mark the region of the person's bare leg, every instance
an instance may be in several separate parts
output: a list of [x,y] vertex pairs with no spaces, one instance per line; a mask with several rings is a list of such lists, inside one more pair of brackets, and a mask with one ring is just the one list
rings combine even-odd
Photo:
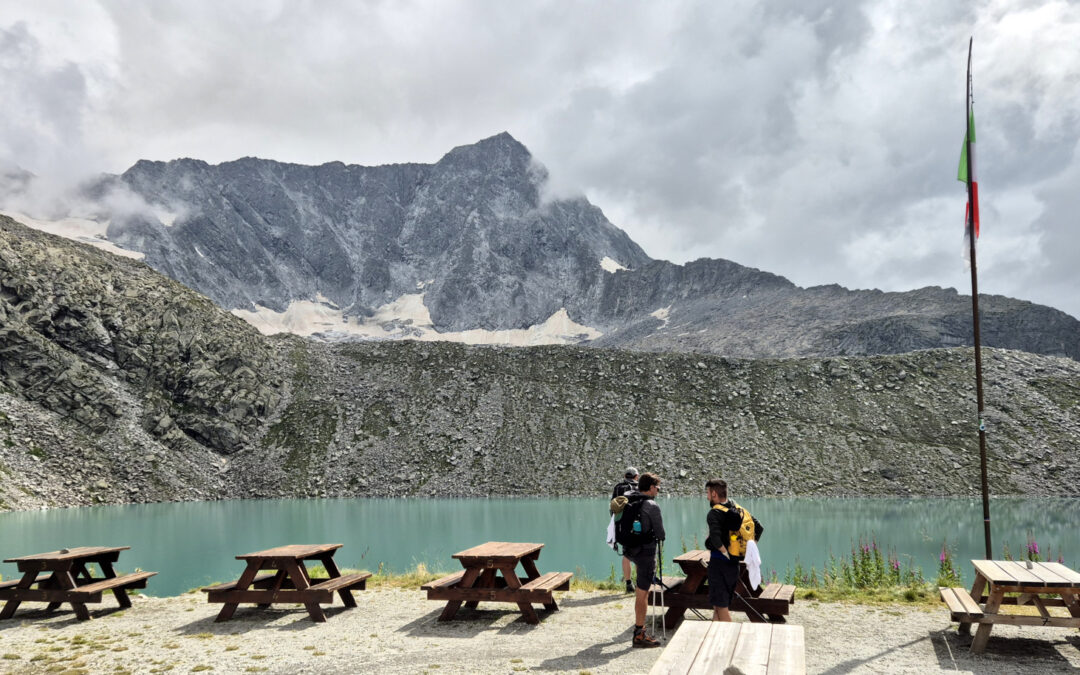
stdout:
[[639,588],[635,588],[635,626],[644,626],[646,617],[648,601],[648,591]]
[[622,557],[622,566],[623,578],[624,582],[632,579],[631,572],[631,563],[628,557]]
[[723,608],[714,606],[713,611],[713,621],[720,621],[731,622],[732,620],[730,613],[729,608]]

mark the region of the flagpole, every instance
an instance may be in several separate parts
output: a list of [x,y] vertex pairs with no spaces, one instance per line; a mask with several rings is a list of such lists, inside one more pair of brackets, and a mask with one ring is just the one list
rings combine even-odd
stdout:
[[967,88],[965,124],[965,136],[967,169],[968,217],[966,225],[968,232],[972,293],[975,362],[980,454],[981,483],[986,560],[992,559],[991,527],[989,506],[987,454],[984,414],[984,400],[982,378],[982,368],[976,256],[976,236],[974,220],[976,204],[973,198],[972,181],[974,177],[972,164],[971,137],[972,80],[971,73],[972,37],[969,41],[969,52],[967,74]]

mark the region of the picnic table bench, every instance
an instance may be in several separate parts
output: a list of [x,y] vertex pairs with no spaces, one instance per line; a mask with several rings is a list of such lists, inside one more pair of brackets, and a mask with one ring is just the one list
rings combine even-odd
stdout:
[[[54,610],[69,602],[78,620],[88,620],[90,616],[86,604],[101,602],[103,593],[111,590],[121,609],[132,606],[126,590],[146,587],[147,582],[156,572],[139,572],[117,575],[113,567],[121,551],[131,548],[126,546],[114,547],[81,547],[7,559],[4,563],[15,563],[23,575],[21,579],[0,582],[0,600],[7,601],[0,613],[0,619],[11,619],[22,602],[47,602],[46,612]],[[94,577],[89,569],[91,564],[97,564],[103,577]],[[42,572],[49,573],[39,577]]]
[[[540,574],[535,563],[544,544],[528,543],[489,542],[452,555],[464,566],[463,570],[424,584],[421,589],[427,591],[428,600],[444,600],[448,602],[437,620],[444,621],[453,619],[462,604],[469,608],[476,608],[481,601],[516,603],[528,624],[537,624],[540,620],[531,604],[540,604],[550,611],[559,610],[552,591],[568,591],[572,573],[554,572]],[[522,567],[526,576],[519,577],[516,571],[519,563]]]
[[650,671],[650,675],[680,675],[722,673],[730,666],[734,666],[747,675],[761,674],[770,675],[804,675],[806,671],[803,626],[761,623],[703,621],[685,621],[680,627]]
[[[687,576],[666,576],[662,579],[664,588],[654,584],[649,593],[649,604],[653,606],[664,606],[668,608],[664,618],[667,627],[676,626],[683,618],[687,609],[691,608],[712,611],[708,598],[708,563],[711,553],[706,550],[692,550],[673,559]],[[736,596],[731,600],[730,611],[746,613],[751,622],[784,623],[794,600],[795,586],[776,583],[770,583],[750,591],[749,575],[744,563],[740,563],[740,576],[736,588]]]
[[[1080,627],[1080,574],[1060,563],[1032,562],[1030,569],[1024,563],[1012,561],[972,560],[976,575],[970,594],[965,588],[939,588],[940,596],[949,609],[952,620],[959,623],[958,631],[962,634],[969,634],[972,623],[979,625],[970,647],[971,653],[980,653],[984,651],[994,624],[1025,625],[1040,625],[1060,627]],[[1024,605],[1030,603],[1037,609],[1038,615],[1005,614],[999,611],[1003,605]],[[1070,616],[1053,616],[1048,612],[1047,607],[1064,607]]]
[[[332,604],[334,593],[338,594],[346,607],[357,607],[351,591],[366,589],[366,581],[372,573],[364,572],[342,575],[332,557],[343,544],[324,544],[320,545],[289,545],[236,556],[238,560],[246,560],[246,567],[238,580],[201,588],[207,593],[208,603],[225,603],[214,621],[219,622],[230,619],[240,603],[252,603],[263,609],[275,603],[304,604],[312,621],[323,622],[327,619],[320,604]],[[311,578],[305,563],[312,560],[320,562],[327,571],[328,578]],[[269,573],[261,570],[275,570]]]

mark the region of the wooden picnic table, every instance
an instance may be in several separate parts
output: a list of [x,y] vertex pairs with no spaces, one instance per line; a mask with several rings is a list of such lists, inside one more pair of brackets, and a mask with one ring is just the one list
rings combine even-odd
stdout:
[[[664,606],[668,608],[664,618],[667,627],[676,626],[683,618],[687,609],[692,608],[708,611],[711,618],[712,607],[708,599],[708,564],[711,553],[706,550],[692,550],[677,557],[673,561],[684,571],[685,577],[663,576],[664,589],[661,597],[661,588],[654,584],[649,593],[649,604],[653,606]],[[745,564],[740,563],[740,577],[736,587],[736,597],[732,598],[729,611],[746,613],[750,621],[757,622],[784,623],[790,606],[794,601],[795,586],[771,583],[750,591],[749,577]]]
[[[288,545],[236,556],[238,560],[246,561],[245,569],[237,581],[219,584],[201,589],[208,594],[208,603],[225,603],[214,621],[219,622],[230,619],[240,603],[252,603],[263,609],[275,603],[287,603],[304,604],[312,621],[325,622],[327,618],[320,604],[332,604],[334,592],[338,593],[346,607],[357,607],[356,602],[351,594],[352,590],[364,590],[371,573],[365,572],[342,575],[332,557],[343,544],[323,544],[319,545]],[[306,566],[307,561],[319,561],[327,571],[328,578],[311,578]],[[259,574],[263,570],[273,570]]]
[[685,621],[664,649],[661,656],[650,671],[650,675],[681,675],[722,673],[730,666],[735,666],[739,672],[748,675],[804,675],[806,671],[803,626],[757,623],[706,621]]
[[[463,566],[463,570],[422,585],[429,600],[443,600],[448,601],[438,620],[445,621],[453,619],[463,602],[469,608],[477,608],[479,601],[516,603],[528,624],[536,624],[540,621],[531,604],[542,604],[548,611],[558,611],[552,592],[568,590],[572,573],[552,572],[541,575],[536,566],[536,561],[544,544],[530,543],[488,542],[453,555]],[[520,578],[515,570],[520,563],[526,576]]]
[[[1010,561],[971,560],[977,573],[970,593],[962,588],[940,588],[941,597],[950,609],[952,620],[958,621],[960,634],[970,634],[971,624],[980,624],[969,648],[973,654],[984,651],[994,624],[1025,625],[1040,625],[1060,627],[1080,627],[1080,574],[1060,563],[1044,562],[1033,562],[1029,569],[1024,562]],[[1003,605],[1024,605],[1030,603],[1037,609],[1038,615],[1005,614],[999,611]],[[1064,607],[1070,616],[1052,616],[1047,607]]]
[[[137,572],[118,576],[113,567],[121,551],[128,550],[128,546],[115,547],[81,547],[7,559],[4,563],[15,563],[23,575],[20,580],[0,582],[0,600],[6,600],[0,619],[12,618],[20,604],[25,601],[48,603],[46,611],[54,610],[68,602],[79,620],[87,620],[91,617],[85,604],[101,602],[103,592],[111,589],[121,609],[132,606],[126,589],[145,588],[148,579],[157,572]],[[103,577],[94,577],[89,569],[91,564],[97,564]],[[43,572],[48,572],[44,577],[37,576]]]

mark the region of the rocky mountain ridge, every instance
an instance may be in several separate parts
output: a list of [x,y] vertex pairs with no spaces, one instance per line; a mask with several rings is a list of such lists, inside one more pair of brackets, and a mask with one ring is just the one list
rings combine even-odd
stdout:
[[[689,351],[749,358],[886,354],[972,344],[970,299],[950,289],[927,288],[901,293],[849,290],[833,285],[804,289],[779,276],[726,261],[704,259],[681,265],[653,260],[586,199],[545,199],[546,173],[523,145],[506,133],[453,149],[436,163],[368,167],[335,163],[309,167],[251,158],[215,165],[189,159],[166,162],[140,161],[123,174],[100,182],[92,192],[127,191],[151,208],[114,214],[106,232],[109,241],[142,254],[152,267],[205,294],[267,332],[290,331],[332,338],[415,338],[515,344],[566,343],[662,352]],[[1080,359],[1080,321],[1058,310],[1000,296],[982,296],[983,345]],[[534,330],[564,310],[570,325],[558,330]],[[530,336],[511,333],[534,328]]]
[[[498,348],[422,342],[328,343],[292,336],[264,337],[199,294],[134,261],[0,220],[0,509],[109,503],[263,497],[537,495],[539,483],[549,495],[602,495],[628,462],[662,474],[669,494],[697,494],[705,477],[721,474],[747,495],[969,495],[979,489],[970,349],[936,349],[891,356],[744,360],[697,354],[658,354],[577,347]],[[1075,495],[1080,463],[1080,362],[1005,350],[984,351],[993,494]]]

